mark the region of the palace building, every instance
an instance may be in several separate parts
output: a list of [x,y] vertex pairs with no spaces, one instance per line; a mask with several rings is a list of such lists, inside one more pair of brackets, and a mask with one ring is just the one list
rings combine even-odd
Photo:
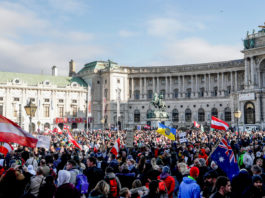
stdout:
[[265,26],[259,32],[247,35],[244,40],[243,59],[199,64],[184,65],[143,67],[123,66],[111,61],[96,61],[86,64],[80,71],[76,72],[74,62],[70,61],[69,77],[57,76],[56,67],[53,67],[53,76],[0,72],[0,113],[25,127],[29,124],[27,115],[25,114],[24,107],[29,100],[33,101],[38,107],[36,115],[32,120],[34,126],[42,129],[60,124],[61,128],[66,122],[73,128],[84,128],[87,124],[88,128],[108,128],[117,125],[123,128],[133,128],[138,125],[143,126],[147,124],[156,127],[157,122],[152,119],[154,109],[150,103],[155,92],[163,95],[169,119],[165,124],[180,128],[191,128],[194,120],[207,127],[210,123],[212,115],[217,117],[229,123],[231,127],[238,126],[245,129],[260,128],[265,128],[264,117],[265,107],[264,103],[265,81]]

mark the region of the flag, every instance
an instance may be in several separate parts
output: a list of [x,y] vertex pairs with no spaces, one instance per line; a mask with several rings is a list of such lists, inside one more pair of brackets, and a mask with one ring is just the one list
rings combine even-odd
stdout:
[[232,149],[228,142],[225,138],[222,138],[219,144],[212,154],[211,157],[212,160],[216,162],[216,163],[226,174],[229,178],[231,180],[233,176],[237,175],[239,173],[239,169],[237,161]]
[[202,124],[201,125],[201,131],[204,132],[204,128]]
[[175,140],[173,141],[177,140],[175,138],[176,133],[176,129],[175,128],[171,128],[164,125],[160,123],[159,124],[157,131],[159,134],[163,135],[171,140]]
[[110,151],[112,153],[117,157],[118,154],[120,149],[120,139],[119,137]]
[[0,142],[8,142],[20,144],[20,145],[35,148],[38,140],[38,139],[33,136],[29,133],[25,131],[18,125],[12,121],[1,115],[0,116]]
[[71,128],[67,125],[64,125],[63,129],[65,130],[69,130]]
[[0,153],[3,153],[4,155],[5,157],[8,152],[9,154],[9,152],[14,150],[12,146],[8,143],[4,143],[4,145],[2,146],[0,146]]
[[229,127],[229,125],[225,122],[220,119],[216,118],[217,117],[212,116],[211,124],[211,128],[218,129],[218,130],[222,130],[226,131]]
[[52,132],[60,134],[62,134],[62,131],[57,125],[53,130]]
[[145,124],[144,129],[150,130],[151,128],[151,126],[147,125],[146,126]]
[[200,128],[200,126],[195,120],[194,122],[194,127],[199,128]]
[[68,133],[68,137],[69,141],[73,143],[75,146],[81,150],[82,150],[82,148],[76,141],[72,136],[69,130],[67,131]]

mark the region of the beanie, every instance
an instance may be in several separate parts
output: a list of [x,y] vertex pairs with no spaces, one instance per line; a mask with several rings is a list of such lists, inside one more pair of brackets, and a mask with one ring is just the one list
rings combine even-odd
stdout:
[[194,178],[198,177],[199,173],[199,169],[196,167],[192,167],[190,170],[190,176]]
[[252,182],[254,183],[258,181],[259,181],[263,182],[262,177],[259,175],[255,175],[253,176],[252,177]]
[[168,166],[164,166],[162,170],[162,173],[166,174],[164,173],[170,173],[170,168]]

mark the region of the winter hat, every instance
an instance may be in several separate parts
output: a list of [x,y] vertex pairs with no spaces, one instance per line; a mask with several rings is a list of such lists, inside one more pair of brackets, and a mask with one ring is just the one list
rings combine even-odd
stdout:
[[190,176],[194,178],[198,177],[199,173],[199,169],[196,167],[192,167],[190,170]]
[[254,183],[258,181],[259,181],[263,182],[262,177],[259,175],[255,175],[253,176],[252,177],[252,182]]
[[257,159],[258,158],[262,156],[260,155],[262,155],[260,151],[259,150],[256,154]]
[[35,170],[34,170],[32,165],[30,165],[26,168],[28,168],[28,172],[32,174],[32,175],[36,175],[36,174]]
[[162,172],[163,174],[168,173],[170,174],[170,168],[168,166],[164,166],[162,170]]

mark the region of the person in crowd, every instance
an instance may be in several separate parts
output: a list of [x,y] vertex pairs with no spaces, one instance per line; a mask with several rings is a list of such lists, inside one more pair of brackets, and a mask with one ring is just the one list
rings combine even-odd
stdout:
[[164,166],[162,170],[162,172],[158,177],[158,179],[164,181],[167,189],[168,196],[169,198],[173,198],[173,194],[175,187],[175,179],[171,176],[169,175],[171,174],[170,169],[168,166]]
[[53,176],[50,175],[45,178],[45,183],[40,185],[39,191],[38,198],[53,198],[55,195],[56,189],[56,185],[54,184],[54,180]]
[[253,156],[252,150],[250,146],[248,146],[246,150],[248,151],[244,154],[243,159],[243,163],[246,169],[250,169],[253,164],[254,161]]
[[149,185],[149,191],[148,195],[147,195],[142,198],[160,198],[159,189],[159,181],[157,180],[152,180]]
[[99,181],[96,185],[94,189],[93,188],[89,195],[89,198],[108,198],[109,190],[110,192],[110,187],[106,181],[103,180]]
[[45,158],[44,160],[43,158],[40,162],[40,167],[42,167],[43,174],[45,177],[49,175],[50,174],[50,170],[49,166],[47,166]]
[[221,176],[220,175],[217,179],[215,187],[215,192],[209,197],[212,198],[226,198],[229,193],[231,193],[231,185],[230,181],[227,177]]
[[203,197],[208,197],[213,193],[214,187],[215,186],[218,175],[217,171],[211,170],[205,174],[204,177],[204,185],[202,191],[204,192],[202,193]]
[[118,178],[114,173],[114,169],[113,168],[109,166],[110,167],[107,167],[105,172],[106,172],[104,179],[110,186],[109,198],[118,198],[120,190],[121,190],[121,186],[120,182]]
[[30,183],[30,193],[36,197],[38,196],[39,192],[40,186],[45,183],[45,178],[43,173],[43,169],[42,167],[38,167],[36,172],[36,176],[32,177]]
[[130,187],[132,187],[132,183],[135,179],[136,174],[134,173],[130,173],[128,166],[124,163],[124,164],[120,166],[120,171],[121,171],[120,173],[116,173],[116,175],[119,179],[122,187],[132,188]]
[[58,183],[57,187],[58,187],[55,194],[55,198],[80,198],[80,194],[76,188],[70,183],[71,175],[71,173],[69,171],[65,170],[60,170],[58,173]]
[[89,157],[87,160],[87,168],[84,172],[84,173],[87,177],[87,178],[89,185],[88,192],[89,192],[93,189],[94,189],[96,185],[100,180],[104,179],[104,172],[99,168],[97,168],[97,161],[95,157]]
[[250,186],[246,189],[245,190],[242,195],[243,198],[261,198],[265,197],[265,189],[263,183],[262,177],[259,175],[254,175],[252,178],[252,185]]
[[149,191],[146,187],[147,186],[143,186],[141,180],[137,179],[132,183],[132,189],[130,189],[131,193],[131,197],[134,198],[139,198],[147,195]]
[[76,183],[76,178],[79,173],[80,175],[80,172],[75,161],[71,159],[70,161],[69,159],[66,165],[66,171],[67,169],[70,173],[71,174],[70,183],[74,185],[75,187]]
[[249,187],[250,186],[252,182],[251,177],[249,173],[246,169],[241,169],[239,173],[239,174],[232,178],[231,186],[233,190],[232,189],[231,196],[233,198],[241,197],[245,189]]
[[36,159],[35,160],[35,156],[34,153],[29,153],[29,160],[28,158],[25,164],[28,168],[29,165],[32,165],[34,170],[35,171],[36,171],[38,167],[38,163]]
[[122,188],[119,193],[119,198],[131,198],[131,193],[129,189],[125,187],[126,188]]
[[200,187],[197,183],[196,180],[199,176],[199,169],[195,166],[190,169],[190,176],[186,177],[183,178],[183,180],[180,185],[179,188],[178,198],[199,198],[200,196]]

